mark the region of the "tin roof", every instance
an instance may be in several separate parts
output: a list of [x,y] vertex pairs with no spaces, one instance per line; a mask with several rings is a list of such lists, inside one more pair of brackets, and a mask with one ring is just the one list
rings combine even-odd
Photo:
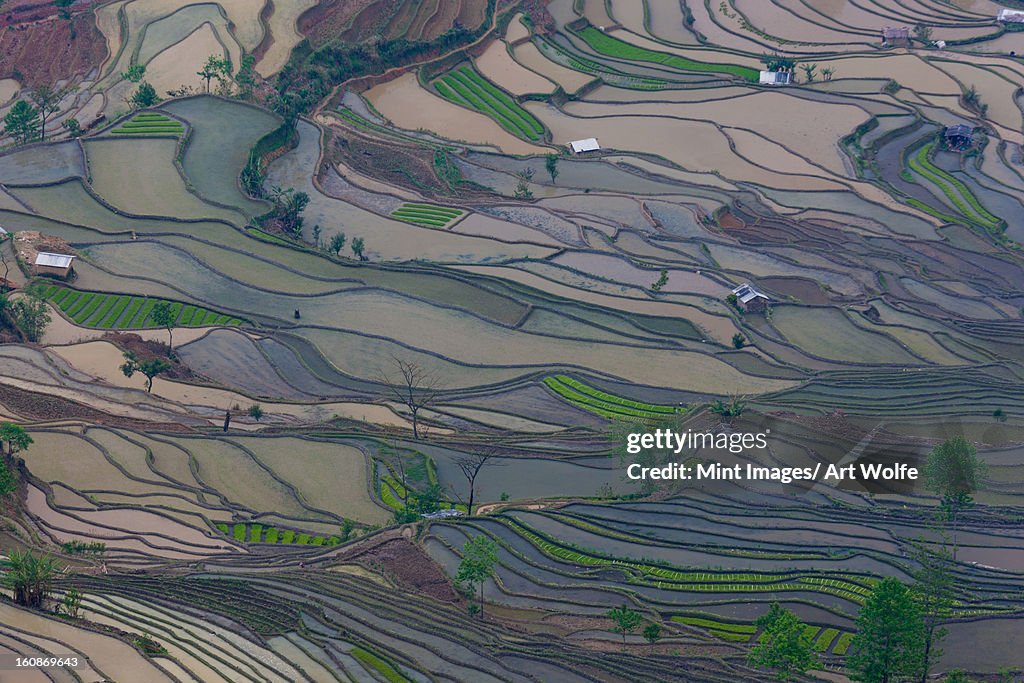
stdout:
[[39,266],[61,268],[66,268],[70,266],[75,256],[50,253],[46,252],[39,252],[35,261],[35,265]]
[[732,290],[733,294],[735,294],[740,301],[745,304],[754,299],[758,298],[769,299],[766,295],[760,292],[748,283],[744,283]]
[[578,153],[590,151],[595,151],[601,149],[596,138],[588,138],[570,142],[570,145],[574,153]]

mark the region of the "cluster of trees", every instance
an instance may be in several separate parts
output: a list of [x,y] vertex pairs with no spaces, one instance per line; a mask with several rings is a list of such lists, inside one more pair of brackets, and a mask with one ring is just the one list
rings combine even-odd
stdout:
[[22,426],[10,422],[1,422],[0,427],[0,500],[4,499],[17,491],[17,476],[15,466],[14,457],[17,453],[27,450],[34,441]]
[[274,185],[269,192],[268,199],[274,203],[273,215],[279,222],[284,231],[293,235],[297,238],[301,238],[304,221],[302,214],[310,201],[308,193],[290,188],[285,189]]
[[[804,72],[805,78],[808,83],[812,82],[816,79],[818,64],[798,64],[794,58],[782,56],[776,53],[763,55],[761,61],[765,66],[766,70],[776,72],[789,72],[794,73],[794,83],[795,81],[795,73],[798,67]],[[836,71],[835,67],[826,67],[821,70],[821,74],[824,80],[828,81],[832,79]]]
[[[56,88],[51,85],[41,85],[29,89],[26,93],[27,99],[19,99],[4,117],[4,134],[11,137],[19,144],[45,140],[46,125],[52,115],[59,110],[60,103],[70,91],[66,88]],[[62,124],[69,130],[79,130],[78,122],[72,119]]]
[[[0,570],[4,571],[0,579],[0,584],[11,591],[14,601],[20,605],[32,609],[43,609],[50,595],[54,578],[61,570],[57,558],[46,554],[38,555],[30,550],[11,550],[6,559],[0,561]],[[53,610],[58,614],[63,614],[73,619],[78,619],[83,596],[77,588],[71,587],[66,592],[61,601]]]
[[275,85],[277,93],[270,105],[286,120],[310,109],[328,95],[333,86],[353,78],[384,72],[393,67],[405,65],[423,58],[443,54],[468,44],[482,36],[490,27],[495,7],[495,0],[489,0],[486,19],[477,28],[469,29],[458,24],[431,41],[410,41],[403,38],[393,39],[379,39],[371,43],[350,43],[338,41],[313,50],[307,45],[301,45],[294,51],[288,63],[278,75]]
[[403,505],[401,509],[394,512],[393,519],[396,524],[405,524],[419,520],[421,515],[440,511],[443,493],[439,484],[431,484],[414,494],[410,490],[407,482],[403,482],[404,491],[403,496]]
[[146,387],[147,392],[151,392],[154,378],[170,370],[174,366],[168,359],[174,359],[173,334],[173,329],[176,323],[178,312],[172,303],[167,301],[162,301],[155,304],[152,309],[150,315],[151,320],[158,326],[164,328],[168,334],[167,358],[156,357],[141,359],[136,352],[130,350],[123,353],[124,363],[119,367],[123,374],[130,379],[136,372],[145,376],[147,380]]
[[[892,577],[885,578],[872,590],[857,618],[857,631],[851,644],[847,665],[856,680],[866,683],[892,683],[911,680],[926,682],[943,651],[938,647],[947,633],[942,624],[952,616],[956,598],[956,580],[953,572],[956,556],[956,523],[960,514],[974,503],[971,495],[979,487],[985,468],[974,447],[962,436],[951,438],[931,451],[925,467],[927,486],[940,496],[939,541],[930,543],[920,540],[913,543],[910,554],[913,583],[908,585]],[[788,680],[810,670],[818,661],[804,624],[794,614],[776,604],[757,621],[764,633],[749,654],[750,665],[773,669],[780,680]],[[951,672],[947,680],[968,681],[962,672]],[[952,529],[954,540],[951,550],[947,545],[946,529]]]
[[[621,635],[624,648],[626,645],[626,636],[639,629],[643,622],[642,616],[636,611],[624,604],[620,607],[612,608],[606,614],[613,624],[610,630],[614,633]],[[652,645],[660,640],[662,631],[661,625],[650,621],[643,630],[642,635],[645,640]]]
[[26,341],[36,342],[41,339],[52,318],[46,305],[40,296],[36,288],[30,287],[16,299],[9,298],[4,292],[0,291],[0,328],[5,326],[18,332]]
[[154,87],[144,79],[145,75],[145,66],[134,63],[127,71],[121,73],[122,78],[131,83],[137,84],[137,88],[131,93],[125,97],[125,101],[132,110],[148,108],[157,105],[161,100]]

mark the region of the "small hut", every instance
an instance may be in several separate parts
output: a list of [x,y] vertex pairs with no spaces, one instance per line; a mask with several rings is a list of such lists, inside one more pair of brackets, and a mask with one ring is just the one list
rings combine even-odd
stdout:
[[586,139],[576,140],[569,143],[573,153],[576,154],[600,150],[600,146],[596,138],[588,138]]
[[776,86],[783,85],[788,85],[793,83],[793,71],[760,71],[759,82],[761,84]]
[[47,275],[67,280],[73,271],[72,263],[76,257],[72,255],[68,255],[45,252],[39,252],[36,256],[33,267],[34,273],[38,275]]
[[732,290],[732,292],[736,297],[738,303],[742,305],[743,309],[748,312],[764,312],[767,308],[769,301],[769,297],[757,290],[750,283],[744,283]]
[[947,148],[953,150],[961,150],[969,148],[973,145],[973,127],[966,124],[957,124],[945,128],[943,135],[944,142]]
[[908,47],[910,43],[911,32],[909,27],[886,27],[881,30],[882,44],[887,45],[903,47]]
[[1001,8],[997,15],[997,21],[1000,23],[1024,24],[1024,11],[1004,8]]

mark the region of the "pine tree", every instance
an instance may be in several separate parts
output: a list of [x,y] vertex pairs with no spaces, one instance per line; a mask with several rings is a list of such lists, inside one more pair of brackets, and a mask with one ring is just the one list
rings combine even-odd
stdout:
[[38,137],[40,130],[40,120],[39,111],[25,100],[18,100],[4,118],[4,133],[20,144],[23,144]]
[[775,670],[777,679],[781,681],[790,680],[795,676],[805,674],[817,661],[810,636],[806,632],[805,624],[792,612],[781,607],[778,603],[773,603],[768,611],[757,620],[757,625],[763,628],[762,635],[748,656],[748,662],[751,666],[767,668]]
[[917,677],[922,669],[924,646],[924,627],[919,606],[912,591],[903,583],[892,577],[887,577],[876,586],[866,601],[857,618],[858,630],[851,645],[851,653],[847,663],[853,674],[853,678],[864,683],[894,683],[910,677]]

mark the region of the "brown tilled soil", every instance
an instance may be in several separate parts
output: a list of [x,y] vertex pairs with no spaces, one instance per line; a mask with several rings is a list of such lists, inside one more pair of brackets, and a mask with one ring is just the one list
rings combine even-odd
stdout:
[[354,17],[372,4],[381,4],[373,0],[323,0],[302,15],[298,21],[298,32],[309,40],[314,49],[340,37],[349,27]]
[[[463,0],[456,21],[456,22],[464,28],[475,29],[485,20],[486,14],[487,0]],[[538,0],[538,4],[544,5],[543,0]]]
[[392,139],[382,140],[361,134],[338,124],[330,128],[329,158],[332,163],[341,163],[365,175],[434,196],[457,196],[465,198],[481,198],[493,195],[473,184],[462,184],[455,193],[439,178],[434,169],[434,153],[431,149],[413,144],[406,144]]
[[396,533],[385,532],[366,543],[355,543],[348,552],[338,555],[336,559],[348,562],[354,561],[370,570],[382,573],[387,577],[403,587],[445,602],[457,602],[459,598],[442,570],[415,542]]
[[74,75],[86,73],[100,65],[107,53],[106,42],[96,26],[93,14],[76,6],[72,21],[67,21],[57,16],[52,2],[39,3],[21,3],[13,7],[7,5],[0,17],[0,78],[14,77],[25,86],[51,84]]
[[155,423],[110,415],[80,403],[59,397],[47,395],[9,386],[3,386],[3,404],[16,414],[33,421],[80,420],[91,423],[125,428],[140,431],[190,431],[189,428],[179,423]]
[[[138,334],[130,333],[108,332],[102,338],[124,350],[134,352],[141,362],[154,358],[163,358],[168,359],[168,345],[162,342],[144,339]],[[161,376],[165,378],[188,381],[198,377],[189,367],[176,358],[171,358],[172,367]]]

